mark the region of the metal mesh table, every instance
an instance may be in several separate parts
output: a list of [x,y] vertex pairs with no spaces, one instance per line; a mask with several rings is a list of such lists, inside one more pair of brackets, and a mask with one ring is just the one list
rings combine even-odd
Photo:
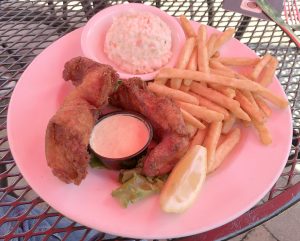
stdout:
[[[69,240],[70,234],[81,230],[81,240],[85,240],[91,230],[77,223],[70,221],[68,226],[58,228],[57,225],[64,217],[53,209],[37,196],[21,175],[10,152],[6,129],[7,110],[11,94],[20,76],[33,59],[44,49],[54,41],[71,31],[84,25],[87,20],[100,10],[108,6],[124,2],[110,0],[106,1],[96,0],[66,1],[41,0],[37,1],[17,0],[0,0],[0,7],[0,159],[0,207],[5,207],[7,211],[0,219],[0,228],[8,222],[14,222],[14,228],[9,230],[0,237],[1,240],[10,240],[17,237],[27,241],[30,237],[39,237],[46,241],[51,235],[59,233],[63,234],[63,240]],[[293,117],[293,141],[289,158],[285,168],[278,181],[263,200],[255,207],[237,219],[217,229],[201,234],[185,238],[185,240],[213,240],[217,239],[224,240],[246,231],[255,226],[275,216],[295,203],[300,200],[300,161],[299,157],[300,115],[299,87],[300,79],[300,64],[299,50],[281,30],[274,23],[243,16],[239,14],[225,11],[220,0],[215,1],[185,0],[173,1],[154,0],[150,1],[129,1],[133,2],[141,2],[158,7],[172,15],[177,16],[184,14],[189,18],[212,26],[222,31],[229,26],[237,29],[235,37],[255,51],[259,56],[268,52],[278,57],[279,64],[277,75],[289,99]],[[32,229],[24,233],[17,233],[16,229],[24,224],[27,219],[35,222]],[[55,221],[52,227],[42,231],[36,229],[42,221],[50,218]],[[110,239],[129,239],[122,237],[114,237],[100,232],[93,240]],[[21,206],[26,207],[24,213],[17,213],[13,210]],[[34,216],[31,211],[35,207],[41,211]],[[14,197],[7,201],[7,196]]]

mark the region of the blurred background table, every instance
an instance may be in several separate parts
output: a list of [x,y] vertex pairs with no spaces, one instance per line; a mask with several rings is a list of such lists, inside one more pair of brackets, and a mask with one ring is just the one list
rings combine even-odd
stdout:
[[[90,229],[72,221],[65,227],[57,225],[64,217],[50,207],[40,198],[34,192],[24,179],[18,169],[10,152],[6,129],[7,119],[7,110],[11,94],[20,76],[33,59],[44,49],[56,40],[68,33],[84,25],[95,13],[108,6],[124,2],[120,1],[83,0],[79,1],[47,0],[0,0],[0,7],[0,207],[5,208],[6,212],[0,216],[0,231],[7,223],[12,222],[14,228],[1,233],[0,240],[10,240],[14,238],[27,240],[37,236],[41,240],[47,240],[59,233],[63,240],[71,240],[72,233],[78,232],[81,240],[87,240],[87,234],[92,233]],[[252,209],[234,221],[212,231],[181,239],[190,240],[223,240],[231,238],[252,228],[274,217],[300,200],[300,171],[299,148],[300,107],[299,96],[300,74],[300,63],[299,50],[295,45],[274,23],[244,16],[240,14],[226,11],[222,7],[222,0],[183,0],[173,1],[154,0],[150,1],[129,1],[133,2],[141,2],[158,7],[174,16],[186,15],[190,19],[207,24],[221,30],[231,27],[237,28],[236,38],[260,55],[268,52],[278,57],[279,65],[276,73],[289,99],[292,111],[294,131],[290,155],[285,168],[279,179],[267,195]],[[34,223],[32,230],[24,232],[16,232],[17,228],[22,226],[27,219]],[[110,239],[117,240],[131,238],[117,237],[100,233],[92,240]],[[40,223],[49,219],[55,221],[53,225],[43,230],[37,229]],[[19,207],[23,207],[23,213],[13,212]],[[30,211],[34,208],[40,211],[34,215]]]

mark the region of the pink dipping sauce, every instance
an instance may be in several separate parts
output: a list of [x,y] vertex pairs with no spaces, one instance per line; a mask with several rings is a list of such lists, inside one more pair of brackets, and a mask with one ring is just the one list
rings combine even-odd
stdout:
[[121,158],[130,156],[136,153],[142,149],[147,143],[149,139],[149,130],[142,120],[130,115],[122,114],[115,114],[117,115],[112,115],[103,119],[95,126],[91,136],[90,143],[92,149],[99,155],[103,157],[112,158]]

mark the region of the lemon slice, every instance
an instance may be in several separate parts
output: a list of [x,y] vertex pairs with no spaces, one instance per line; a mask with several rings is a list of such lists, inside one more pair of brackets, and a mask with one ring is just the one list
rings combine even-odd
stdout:
[[196,146],[191,147],[188,151],[177,164],[172,171],[165,184],[160,195],[160,204],[163,211],[171,213],[180,213],[186,210],[194,202],[200,191],[206,177],[207,165],[207,152],[205,147],[198,145],[194,145]]

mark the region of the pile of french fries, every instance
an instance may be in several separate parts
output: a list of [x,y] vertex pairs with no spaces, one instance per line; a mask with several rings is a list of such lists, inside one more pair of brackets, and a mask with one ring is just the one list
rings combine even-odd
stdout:
[[240,141],[241,131],[236,123],[240,122],[246,127],[252,125],[257,132],[262,144],[267,145],[272,142],[271,134],[266,125],[266,120],[272,115],[272,110],[268,104],[272,104],[280,108],[285,108],[289,105],[286,99],[273,93],[267,87],[272,81],[279,61],[268,53],[262,57],[248,58],[221,57],[219,50],[233,37],[235,30],[231,27],[220,33],[213,33],[208,37],[206,26],[201,24],[196,33],[190,23],[185,16],[180,16],[180,22],[186,36],[186,40],[175,68],[162,68],[156,77],[154,82],[147,84],[150,90],[160,96],[166,96],[174,100],[179,106],[192,138],[191,145],[204,145],[207,149],[208,174],[212,172],[218,168],[222,162]]

